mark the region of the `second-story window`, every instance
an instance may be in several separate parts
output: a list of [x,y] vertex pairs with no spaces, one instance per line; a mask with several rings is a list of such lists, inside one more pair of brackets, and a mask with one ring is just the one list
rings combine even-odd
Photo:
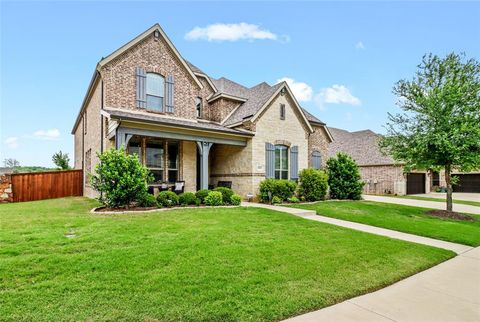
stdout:
[[196,97],[195,101],[196,105],[196,114],[197,118],[201,118],[203,115],[203,105],[202,98],[200,97]]
[[164,77],[158,74],[152,73],[147,73],[146,82],[146,99],[147,109],[155,111],[164,112],[164,105],[165,81]]

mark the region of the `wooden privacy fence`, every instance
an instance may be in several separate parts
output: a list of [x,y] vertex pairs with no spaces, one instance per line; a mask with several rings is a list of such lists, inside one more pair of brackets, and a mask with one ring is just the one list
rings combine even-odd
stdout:
[[83,177],[82,170],[68,170],[66,171],[53,171],[47,172],[25,173],[12,174],[11,176],[13,195],[13,201],[18,202],[39,200],[66,197],[69,196],[83,196]]

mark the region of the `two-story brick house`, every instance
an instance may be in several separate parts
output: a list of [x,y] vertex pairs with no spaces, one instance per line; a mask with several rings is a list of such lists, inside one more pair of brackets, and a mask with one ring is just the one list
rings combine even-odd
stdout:
[[[225,78],[214,79],[184,59],[176,49],[159,25],[156,24],[134,39],[98,62],[72,131],[75,147],[75,168],[84,168],[84,174],[92,172],[98,161],[97,153],[112,147],[125,147],[128,153],[137,153],[140,160],[154,175],[156,182],[170,182],[185,181],[185,191],[192,191],[214,185],[221,181],[231,181],[233,190],[244,197],[249,193],[256,194],[260,180],[267,178],[283,178],[296,180],[301,169],[311,166],[320,167],[326,161],[328,146],[332,138],[326,125],[302,108],[285,82],[271,86],[264,82],[248,88]],[[86,180],[84,194],[91,197],[96,195]]]

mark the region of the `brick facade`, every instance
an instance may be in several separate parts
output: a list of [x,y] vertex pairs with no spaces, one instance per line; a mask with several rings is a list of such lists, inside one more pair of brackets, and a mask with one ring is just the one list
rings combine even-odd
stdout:
[[[113,145],[113,141],[107,139],[107,125],[105,117],[101,115],[102,101],[104,107],[136,110],[136,68],[141,67],[147,72],[154,72],[166,76],[174,76],[174,113],[165,113],[171,116],[183,119],[197,120],[196,103],[197,96],[203,99],[203,119],[221,123],[240,103],[231,99],[221,98],[210,104],[206,101],[215,91],[203,76],[196,77],[203,87],[199,87],[196,81],[174,53],[163,37],[156,39],[152,33],[117,57],[100,67],[98,80],[95,84],[80,121],[74,132],[75,154],[74,160],[75,168],[94,169],[98,162],[97,153]],[[313,149],[320,151],[323,157],[327,155],[327,135],[323,127],[316,127],[315,132],[311,134],[301,115],[294,106],[295,101],[288,95],[278,94],[255,122],[246,122],[241,127],[255,132],[254,138],[247,140],[247,147],[214,144],[210,153],[210,184],[216,184],[220,181],[232,181],[234,190],[243,197],[248,193],[258,194],[258,183],[265,178],[265,142],[274,143],[280,141],[288,141],[291,146],[298,146],[299,170],[309,166],[310,155]],[[196,191],[197,159],[196,143],[191,141],[180,141],[180,178],[186,181],[185,191]],[[87,197],[94,197],[98,195],[89,185],[86,179],[84,193]],[[285,120],[280,120],[280,104],[285,104]],[[89,155],[89,164],[85,164],[87,151],[91,151]]]
[[312,125],[314,132],[309,135],[308,142],[308,164],[310,168],[312,165],[312,159],[311,157],[313,152],[316,151],[320,152],[321,158],[322,167],[326,166],[326,162],[328,158],[328,149],[329,141],[328,136],[324,127],[316,125]]
[[406,193],[406,178],[404,174],[402,166],[386,165],[379,165],[377,166],[360,166],[359,168],[362,180],[366,183],[363,188],[364,193],[369,194],[397,194],[402,195]]

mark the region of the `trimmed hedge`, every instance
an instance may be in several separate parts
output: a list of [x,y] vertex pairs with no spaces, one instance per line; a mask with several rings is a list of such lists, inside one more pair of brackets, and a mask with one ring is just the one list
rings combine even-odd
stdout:
[[179,197],[174,192],[170,191],[161,191],[157,196],[157,201],[159,206],[166,207],[171,207],[179,204]]
[[231,202],[231,198],[234,194],[233,190],[227,187],[218,187],[213,190],[213,191],[217,191],[221,193],[222,194],[222,198],[224,203],[229,203]]
[[315,201],[324,200],[328,189],[328,177],[324,171],[311,168],[307,168],[302,170],[299,175],[300,182],[299,189],[299,195],[307,201]]
[[273,201],[273,197],[278,197],[282,201],[286,200],[294,196],[297,186],[296,182],[283,179],[264,179],[260,184],[259,191],[260,189],[259,198],[262,202],[270,202],[268,192],[271,192],[272,199]]
[[222,193],[218,191],[210,191],[206,197],[205,198],[205,205],[212,206],[218,206],[223,205],[223,200]]
[[158,205],[157,199],[152,194],[146,193],[143,196],[139,197],[138,204],[136,204],[140,207],[147,207],[145,208],[153,207],[157,207]]
[[200,199],[200,203],[202,203],[202,205],[205,201],[205,199],[210,191],[211,190],[205,189],[200,189],[202,190],[199,190],[195,193],[196,197],[196,198]]
[[196,198],[197,200],[195,193],[191,192],[186,192],[179,195],[179,204],[182,205],[192,205],[196,204]]
[[237,206],[241,204],[242,199],[241,196],[237,195],[238,194],[233,194],[230,199],[230,204]]

